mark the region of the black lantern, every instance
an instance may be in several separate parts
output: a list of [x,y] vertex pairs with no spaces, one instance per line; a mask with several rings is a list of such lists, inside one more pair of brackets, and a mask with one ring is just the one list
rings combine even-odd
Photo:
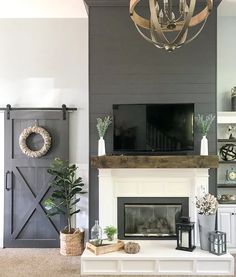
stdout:
[[176,224],[177,241],[177,245],[176,249],[179,250],[189,251],[191,252],[196,248],[195,243],[195,223],[191,222],[185,218],[181,218],[181,222],[177,223]]
[[221,255],[226,254],[227,249],[226,244],[226,233],[218,231],[214,231],[209,233],[209,252],[216,255]]

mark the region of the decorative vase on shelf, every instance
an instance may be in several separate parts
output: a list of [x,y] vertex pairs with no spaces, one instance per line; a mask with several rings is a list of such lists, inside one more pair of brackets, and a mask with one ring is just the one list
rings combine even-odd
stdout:
[[204,135],[201,140],[201,144],[200,155],[208,155],[208,140],[205,135]]
[[98,246],[102,244],[102,229],[99,225],[98,220],[95,220],[95,224],[91,229],[91,239],[94,245]]
[[98,156],[101,156],[106,155],[105,146],[105,139],[104,141],[103,137],[99,137],[101,138],[98,140]]
[[112,118],[110,116],[106,116],[104,119],[100,118],[97,118],[97,125],[96,125],[98,132],[99,137],[98,146],[98,156],[101,156],[106,155],[105,147],[105,143],[104,138],[108,128],[112,123]]
[[198,219],[199,233],[200,243],[200,247],[202,250],[209,251],[209,232],[211,232],[215,231],[216,214],[206,215],[202,214],[198,214]]

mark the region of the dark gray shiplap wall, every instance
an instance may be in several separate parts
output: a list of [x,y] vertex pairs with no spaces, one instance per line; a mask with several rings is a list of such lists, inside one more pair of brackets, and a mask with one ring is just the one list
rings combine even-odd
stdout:
[[[196,40],[173,53],[168,53],[155,47],[146,41],[139,35],[129,17],[128,7],[116,7],[90,6],[89,11],[89,63],[90,67],[89,74],[90,93],[89,98],[90,132],[90,155],[97,155],[97,146],[98,136],[96,128],[96,119],[112,113],[112,105],[120,103],[195,103],[195,113],[216,113],[216,22],[217,18],[215,10],[210,16],[205,28]],[[98,217],[98,170],[90,168],[90,190],[89,194],[90,220],[90,227]],[[216,154],[216,125],[215,123],[209,135],[209,153]],[[106,137],[106,146],[107,154],[112,153],[112,127]],[[210,170],[210,192],[216,193],[216,181],[215,172]],[[195,139],[196,148],[194,154],[199,154],[200,137],[196,134]]]

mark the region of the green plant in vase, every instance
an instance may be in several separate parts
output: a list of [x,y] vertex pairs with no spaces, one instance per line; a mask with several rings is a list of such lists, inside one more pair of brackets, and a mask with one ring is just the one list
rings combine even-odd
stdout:
[[209,114],[204,117],[204,115],[202,115],[198,114],[195,118],[196,125],[200,132],[202,136],[201,143],[201,147],[200,154],[203,155],[208,155],[208,142],[207,135],[213,122],[215,118],[216,117],[212,114]]
[[98,147],[98,156],[106,155],[105,147],[105,143],[104,138],[108,128],[112,123],[112,117],[108,116],[106,117],[103,118],[105,119],[99,118],[97,118],[97,125],[96,125],[98,132],[99,136]]
[[104,230],[104,232],[107,236],[107,238],[109,241],[113,241],[114,240],[114,236],[117,232],[117,229],[113,226],[106,226]]
[[207,136],[207,135],[212,124],[215,118],[216,117],[212,114],[209,114],[204,117],[204,115],[202,115],[198,114],[195,118],[195,121],[198,128],[202,136]]

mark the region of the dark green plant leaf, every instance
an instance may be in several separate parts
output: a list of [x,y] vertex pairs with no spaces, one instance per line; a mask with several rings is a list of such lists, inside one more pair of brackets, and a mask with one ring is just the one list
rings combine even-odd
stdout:
[[73,216],[71,215],[76,214],[80,212],[80,209],[77,210],[72,213],[70,213],[70,216]]
[[76,199],[73,203],[72,201],[71,206],[75,205],[76,204],[80,201],[80,198]]
[[52,217],[56,215],[59,215],[61,213],[57,212],[53,212],[51,213],[47,213],[48,218],[49,217]]
[[82,188],[77,187],[73,189],[72,189],[69,194],[70,199],[71,198],[82,191]]
[[63,214],[65,215],[66,213],[64,210],[58,207],[56,209],[58,213]]
[[52,195],[53,198],[66,199],[65,194],[63,191],[59,191],[57,190],[53,192]]

